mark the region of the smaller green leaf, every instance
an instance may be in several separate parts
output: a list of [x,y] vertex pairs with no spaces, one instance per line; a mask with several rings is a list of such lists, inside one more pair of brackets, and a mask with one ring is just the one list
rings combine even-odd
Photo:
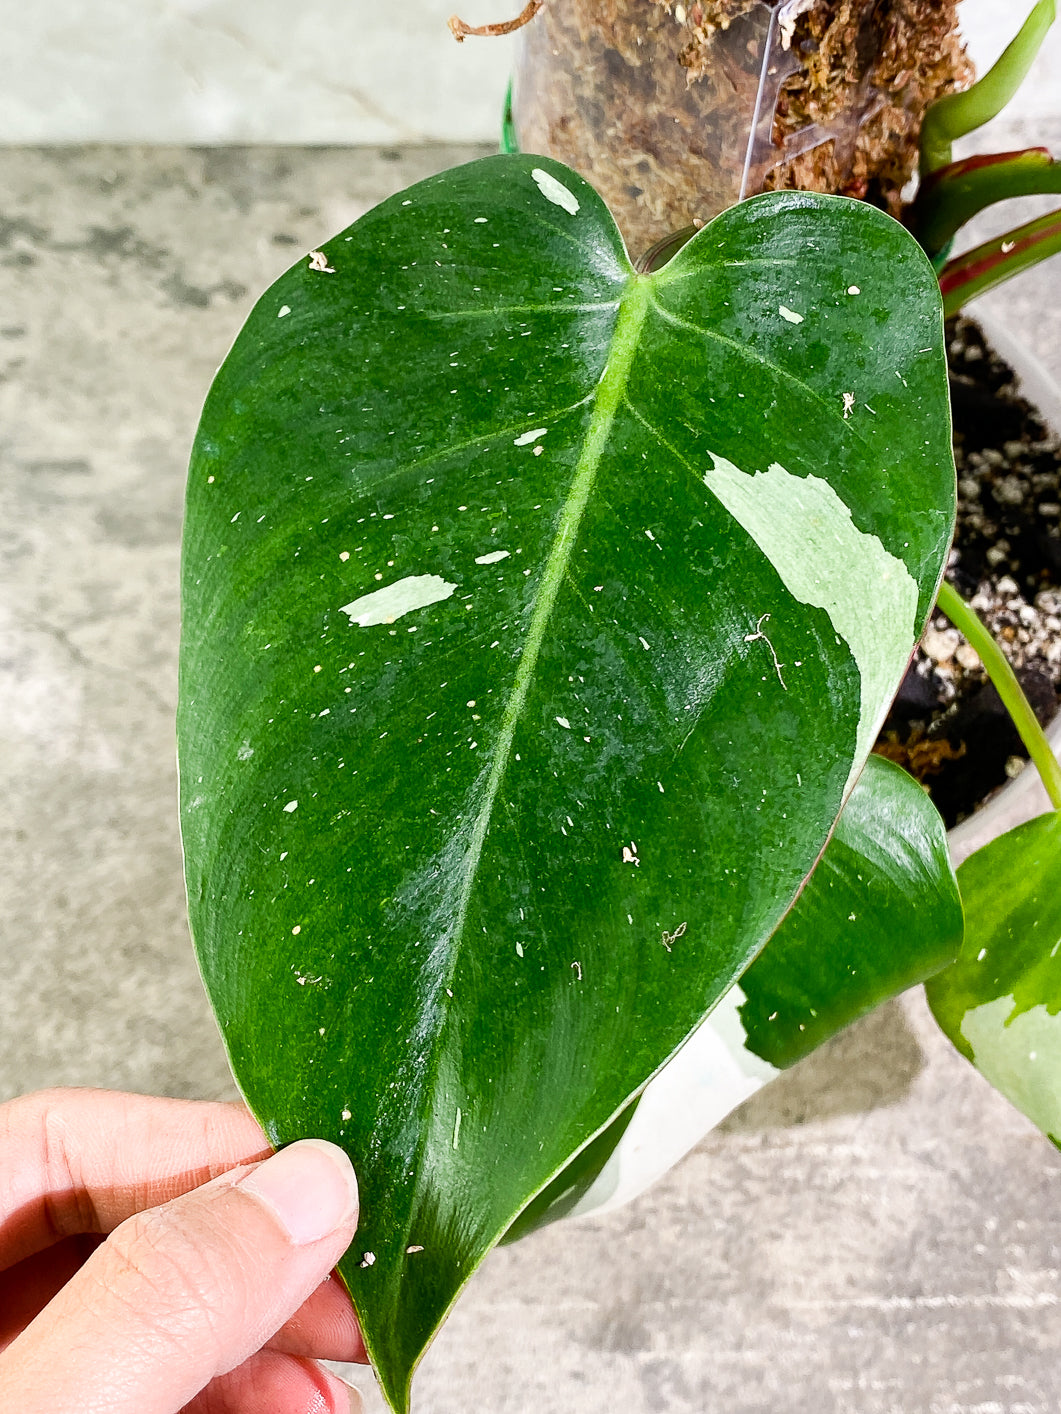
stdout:
[[963,932],[962,908],[942,820],[922,788],[898,766],[872,755],[840,818],[823,857],[789,914],[740,983],[748,1000],[740,1009],[750,1051],[780,1069],[789,1067],[860,1016],[943,969],[958,954]]
[[923,177],[951,163],[953,142],[983,126],[1001,113],[1019,89],[1029,71],[1056,16],[1056,0],[1039,0],[1018,34],[991,69],[967,90],[941,98],[927,110],[922,128],[920,169]]
[[502,1245],[508,1245],[573,1213],[597,1183],[627,1131],[641,1099],[636,1096],[619,1115],[600,1133],[530,1202],[501,1239]]
[[642,1191],[722,1118],[780,1070],[788,1068],[860,1016],[946,967],[957,955],[963,932],[962,908],[942,820],[922,788],[901,769],[880,757],[871,756],[806,887],[763,951],[676,1056],[634,1101],[530,1203],[505,1236],[508,1243],[572,1213],[619,1205]]
[[932,979],[925,989],[936,1020],[957,1049],[1003,1094],[1061,1148],[1061,813],[1050,813],[1019,826],[969,857],[957,872],[966,915],[966,938],[957,962]]

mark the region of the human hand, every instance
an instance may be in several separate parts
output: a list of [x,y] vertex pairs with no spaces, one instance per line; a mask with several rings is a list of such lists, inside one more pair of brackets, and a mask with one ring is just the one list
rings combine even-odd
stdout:
[[29,1414],[342,1414],[362,1408],[357,1394],[316,1363],[316,1359],[364,1360],[364,1350],[350,1301],[331,1271],[353,1237],[357,1217],[357,1192],[352,1167],[341,1150],[322,1141],[302,1141],[273,1156],[262,1131],[242,1107],[157,1099],[89,1090],[47,1091],[0,1105],[0,1409]]

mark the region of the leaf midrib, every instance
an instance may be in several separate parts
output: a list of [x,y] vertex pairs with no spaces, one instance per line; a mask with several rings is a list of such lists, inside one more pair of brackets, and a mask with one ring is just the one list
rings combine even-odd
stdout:
[[[595,391],[593,408],[583,446],[548,555],[515,678],[502,714],[501,725],[481,803],[471,829],[451,937],[450,958],[444,975],[439,977],[439,987],[451,987],[478,868],[500,787],[511,758],[515,733],[531,686],[546,633],[616,415],[623,400],[648,309],[651,277],[630,274],[622,297],[604,372]],[[453,1293],[447,1311],[458,1298],[463,1285]]]
[[632,274],[621,301],[604,374],[599,382],[584,443],[548,556],[511,691],[506,702],[481,805],[472,827],[454,928],[454,939],[461,937],[479,863],[500,785],[510,760],[515,733],[535,673],[545,635],[616,414],[623,399],[649,303],[649,283],[646,278]]

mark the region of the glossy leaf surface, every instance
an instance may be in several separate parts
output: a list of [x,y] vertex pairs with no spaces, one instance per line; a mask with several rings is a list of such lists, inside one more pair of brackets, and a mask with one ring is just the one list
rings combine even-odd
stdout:
[[781,927],[739,983],[747,999],[740,1009],[749,1051],[783,1070],[863,1014],[940,971],[957,956],[963,937],[962,907],[942,819],[921,786],[895,764],[873,755],[839,819],[823,857]]
[[941,970],[955,959],[962,940],[963,915],[943,822],[922,787],[893,763],[871,755],[839,819],[823,855],[792,909],[761,953],[673,1059],[653,1079],[640,1097],[525,1209],[504,1240],[511,1241],[570,1213],[607,1210],[636,1197],[757,1088],[863,1015]]
[[203,972],[240,1085],[274,1140],[315,1133],[346,1144],[360,1173],[363,1203],[358,1245],[342,1265],[388,1399],[403,1407],[412,1368],[464,1281],[521,1209],[663,1064],[769,937],[819,854],[929,612],[950,537],[955,496],[939,297],[930,265],[901,227],[864,205],[790,192],[757,199],[721,216],[659,273],[635,275],[610,217],[590,187],[555,162],[516,156],[491,158],[431,179],[388,201],[285,275],[260,301],[214,383],[196,443],[187,502],[180,736],[183,824],[192,926]]
[[958,879],[966,914],[966,936],[958,962],[927,983],[926,990],[935,1018],[954,1045],[1009,1100],[1061,1147],[1061,815],[1053,813],[1028,821],[970,856],[959,868]]

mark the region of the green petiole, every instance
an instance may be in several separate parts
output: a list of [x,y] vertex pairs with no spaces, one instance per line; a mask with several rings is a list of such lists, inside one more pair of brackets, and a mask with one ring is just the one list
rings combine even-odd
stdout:
[[922,179],[952,162],[952,143],[998,116],[1017,91],[1030,69],[1056,16],[1056,0],[1038,0],[1020,32],[993,67],[969,89],[944,96],[928,108],[922,126],[920,167]]
[[978,654],[988,675],[1016,726],[1022,740],[1040,775],[1047,793],[1055,810],[1061,811],[1061,767],[1006,657],[976,613],[948,582],[944,582],[939,591],[937,606],[961,632]]

